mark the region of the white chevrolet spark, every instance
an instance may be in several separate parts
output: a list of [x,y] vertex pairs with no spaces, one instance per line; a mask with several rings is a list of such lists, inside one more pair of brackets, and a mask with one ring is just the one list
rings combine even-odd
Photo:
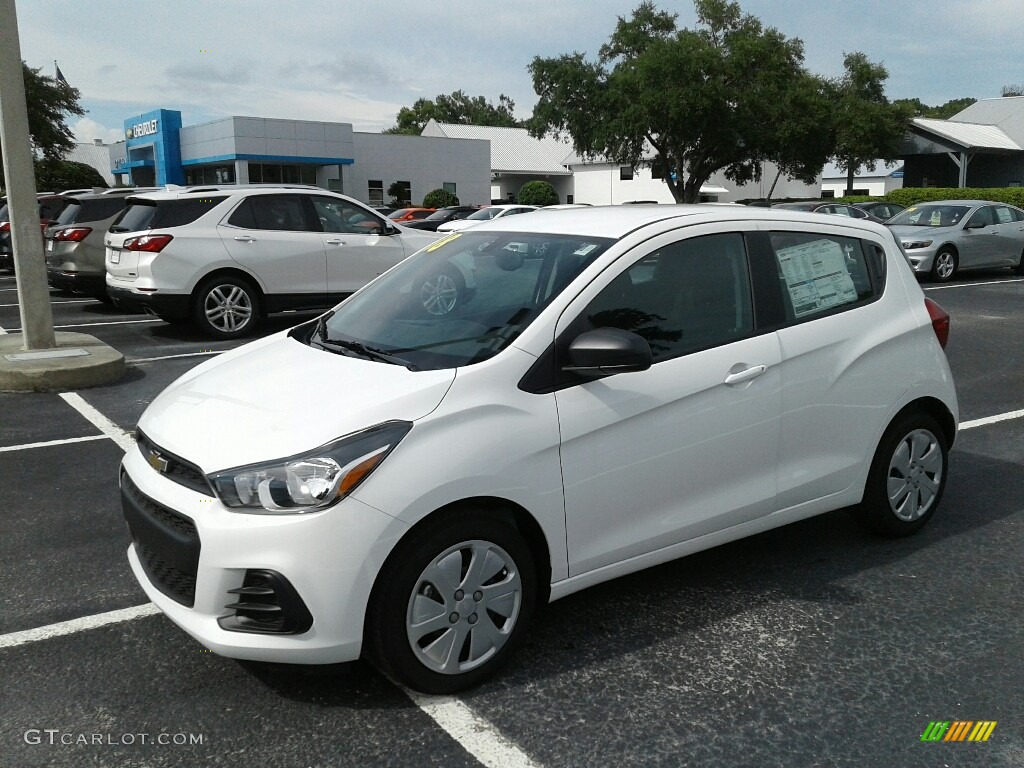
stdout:
[[[899,536],[917,531],[933,516],[942,496],[959,413],[944,349],[949,316],[923,294],[893,236],[880,225],[817,215],[735,207],[661,206],[541,211],[451,234],[400,264],[315,321],[249,344],[198,366],[157,396],[139,422],[138,448],[126,454],[120,478],[123,508],[133,540],[127,556],[146,593],[173,621],[214,652],[239,659],[326,664],[369,656],[398,680],[424,692],[451,692],[476,684],[496,671],[521,643],[537,606],[608,579],[844,506],[876,532]],[[473,272],[472,289],[459,284],[437,312],[421,300],[424,277],[456,270]]]

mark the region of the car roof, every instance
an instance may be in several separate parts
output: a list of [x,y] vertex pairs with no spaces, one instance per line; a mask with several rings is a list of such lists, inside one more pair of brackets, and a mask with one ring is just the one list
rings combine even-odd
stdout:
[[957,199],[955,200],[947,200],[925,201],[914,204],[910,207],[928,205],[955,205],[970,206],[993,205],[1011,205],[1011,207],[1016,207],[1011,204],[988,200],[979,200]]
[[164,189],[136,194],[131,196],[136,199],[151,200],[173,200],[198,196],[215,192],[219,193],[234,194],[245,192],[287,193],[292,192],[314,192],[331,196],[344,197],[343,195],[319,187],[307,185],[271,184],[259,185],[199,185],[187,187],[169,185]]
[[647,206],[600,206],[552,211],[539,209],[530,215],[505,217],[478,225],[481,230],[508,231],[544,234],[567,234],[619,239],[636,230],[663,222],[673,221],[682,226],[708,223],[761,221],[809,224],[819,227],[836,226],[859,229],[877,234],[888,232],[883,225],[864,219],[852,219],[784,209],[741,206],[722,206],[695,204],[663,204]]

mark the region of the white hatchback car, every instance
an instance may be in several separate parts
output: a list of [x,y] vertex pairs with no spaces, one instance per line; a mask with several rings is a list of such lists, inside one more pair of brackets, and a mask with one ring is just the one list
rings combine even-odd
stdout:
[[463,230],[473,227],[485,222],[539,210],[537,206],[527,205],[504,204],[500,205],[492,205],[481,209],[464,218],[449,221],[438,226],[437,232],[444,233]]
[[[933,517],[942,495],[959,416],[956,395],[944,352],[949,316],[924,296],[891,233],[879,224],[757,208],[624,206],[534,213],[452,234],[405,261],[320,318],[199,364],[158,396],[139,420],[138,449],[126,454],[120,477],[124,513],[133,539],[127,557],[146,593],[173,621],[213,651],[233,658],[327,664],[368,655],[403,683],[423,691],[451,692],[477,683],[495,671],[521,642],[537,605],[615,577],[830,510],[849,506],[870,529],[895,536],[913,533]],[[445,315],[428,312],[417,293],[425,278],[469,259],[476,274],[475,291]]]
[[[251,333],[266,314],[291,309],[325,309],[353,292],[438,237],[434,233],[411,230],[391,222],[361,203],[339,194],[313,187],[263,186],[179,187],[130,197],[122,214],[112,223],[104,239],[107,293],[115,303],[143,309],[171,322],[192,321],[210,337],[226,339]],[[466,277],[457,272],[439,277],[424,287],[424,301],[453,305],[457,291],[467,289]]]

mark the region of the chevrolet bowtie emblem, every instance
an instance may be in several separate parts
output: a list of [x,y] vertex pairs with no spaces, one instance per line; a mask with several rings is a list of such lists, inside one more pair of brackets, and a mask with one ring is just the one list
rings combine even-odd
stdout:
[[150,450],[145,458],[152,468],[158,472],[163,473],[167,471],[169,465],[168,461],[161,456],[158,452]]

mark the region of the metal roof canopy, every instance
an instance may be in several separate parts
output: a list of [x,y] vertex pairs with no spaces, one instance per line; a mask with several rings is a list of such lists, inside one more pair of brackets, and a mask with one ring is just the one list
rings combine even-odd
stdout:
[[900,154],[909,155],[946,154],[959,169],[958,188],[965,188],[968,165],[976,154],[1010,155],[1024,150],[1001,129],[997,126],[926,118],[914,118]]

